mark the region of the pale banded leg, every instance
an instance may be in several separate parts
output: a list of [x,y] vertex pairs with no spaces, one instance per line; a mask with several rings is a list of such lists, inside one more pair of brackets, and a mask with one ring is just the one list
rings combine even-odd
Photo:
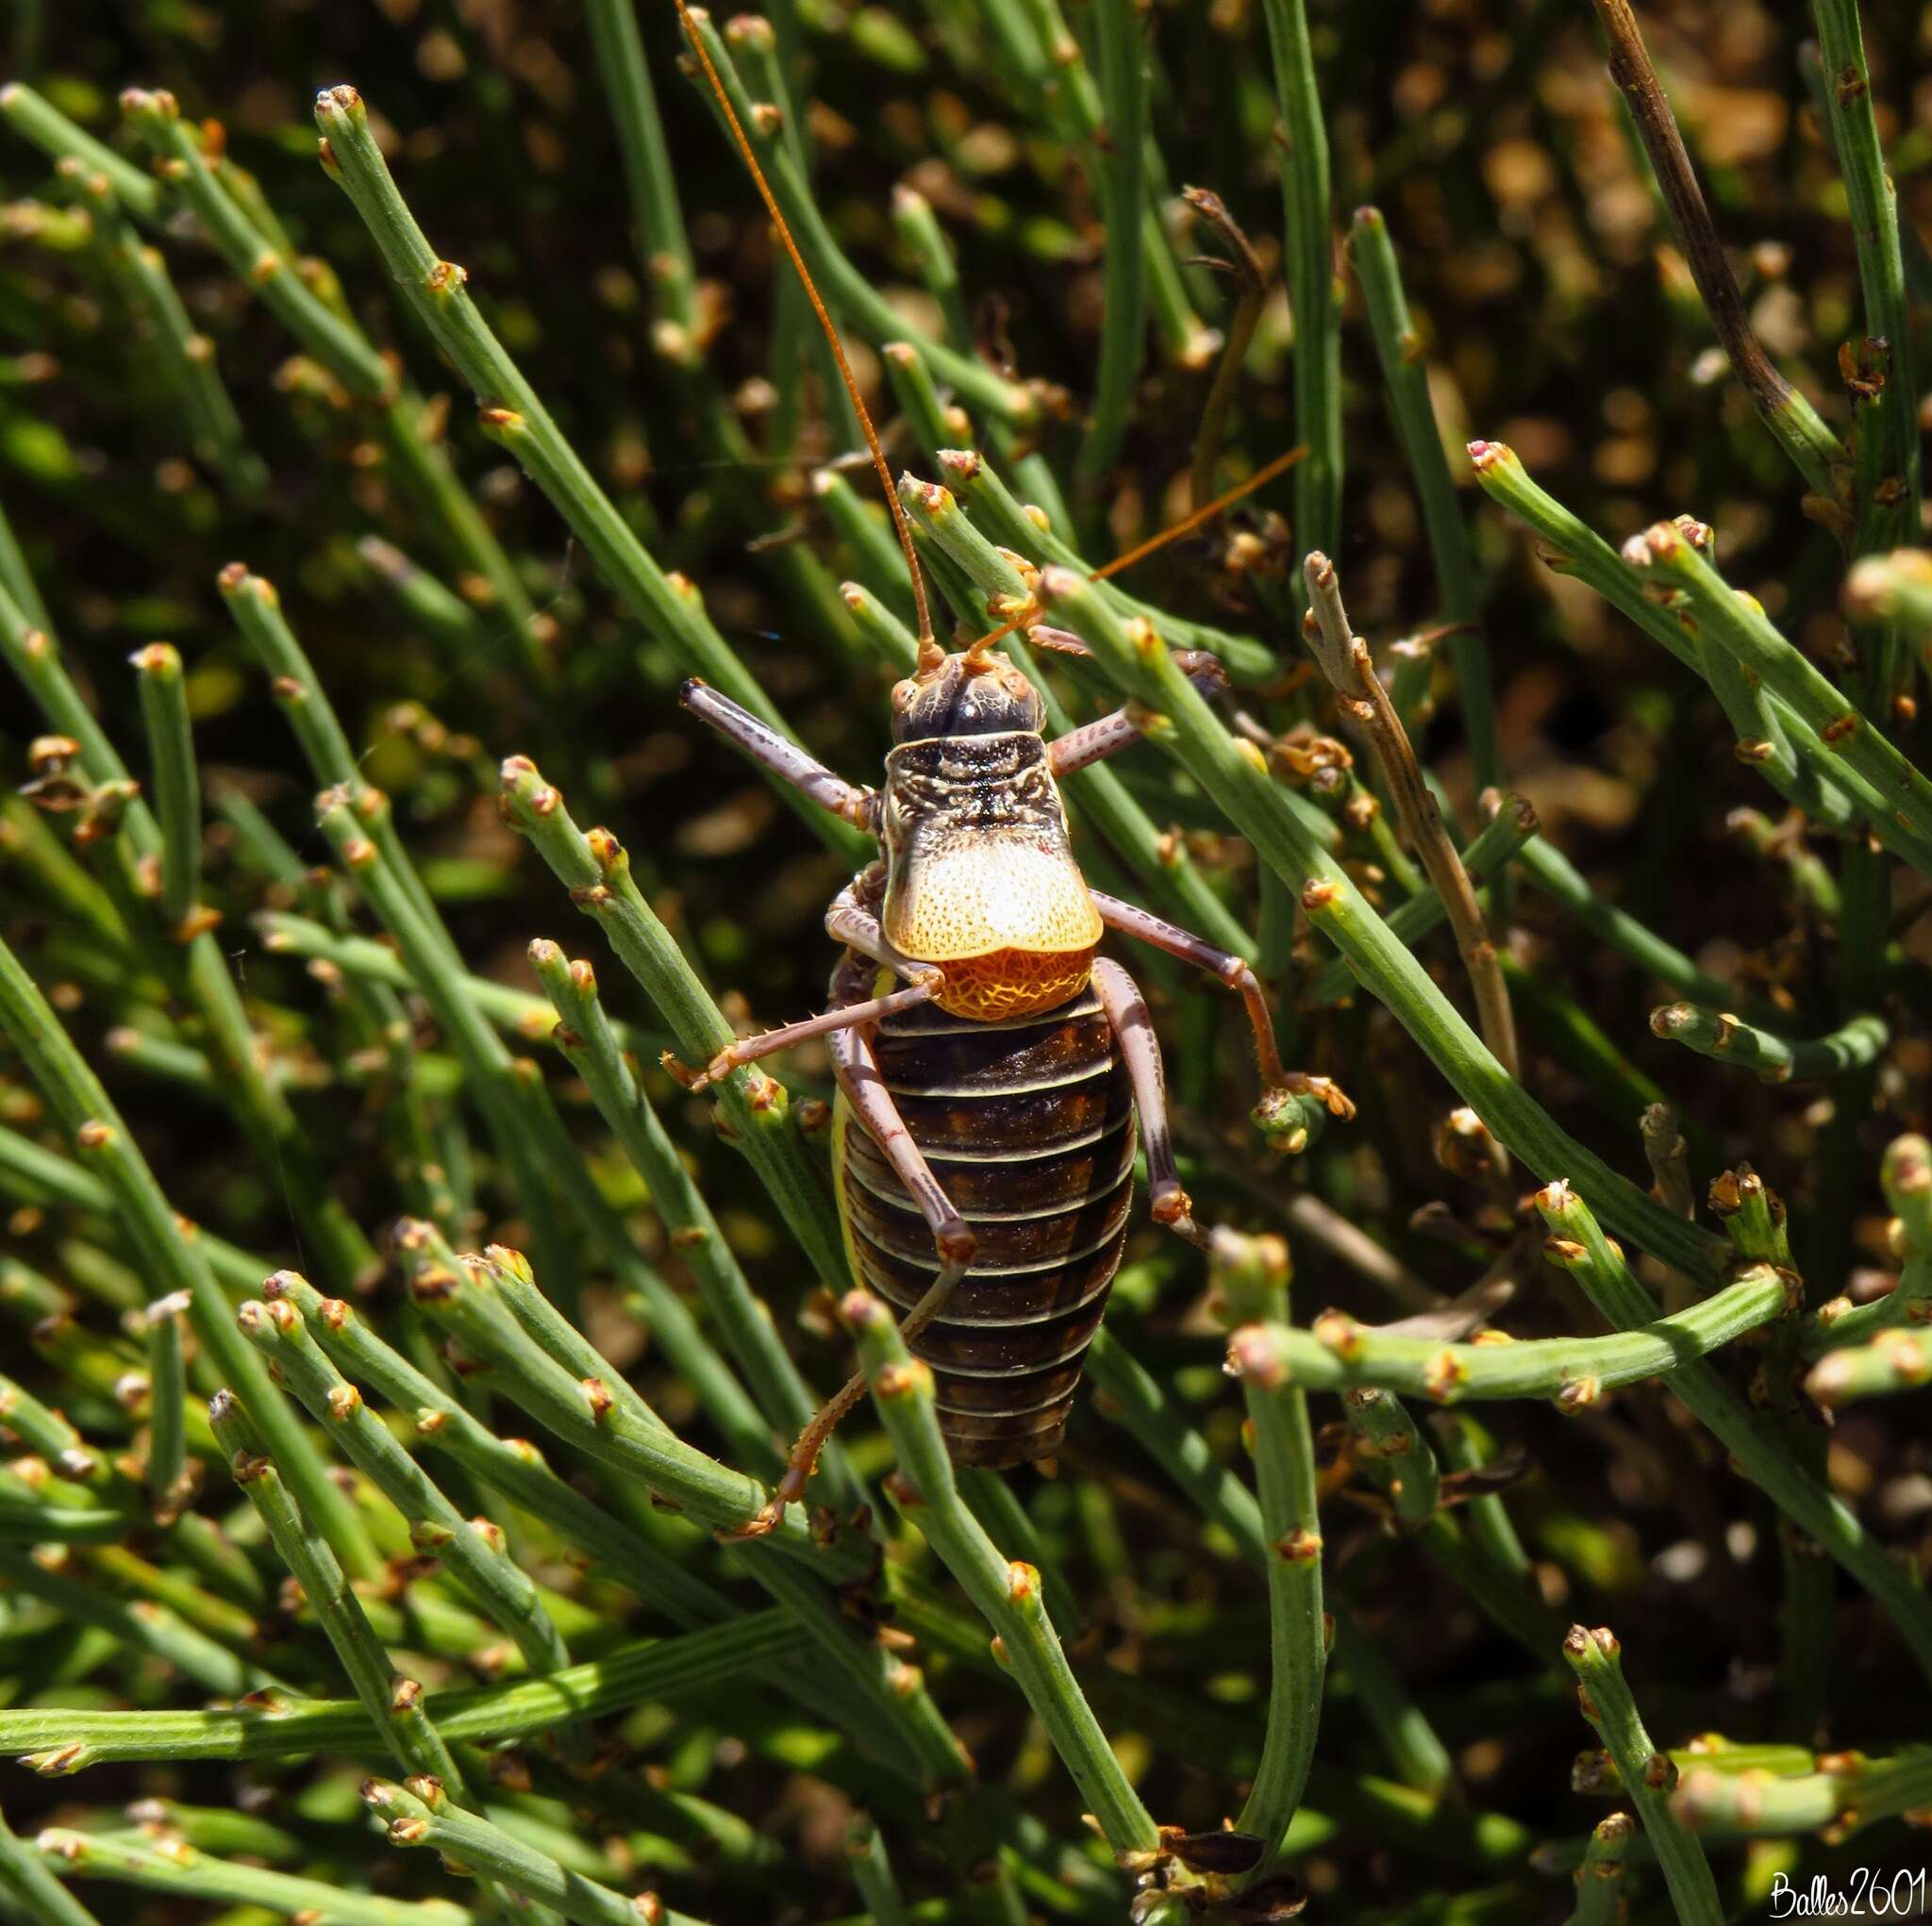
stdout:
[[690,678],[680,687],[680,703],[733,742],[741,750],[831,812],[867,831],[876,830],[878,801],[876,791],[847,783],[751,713],[697,678]]
[[[933,1320],[969,1269],[977,1245],[975,1237],[950,1201],[902,1120],[877,1067],[867,1024],[837,1031],[831,1048],[837,1082],[848,1104],[892,1166],[932,1231],[941,1267],[933,1284],[901,1321],[900,1334],[909,1343]],[[763,1536],[777,1526],[788,1504],[803,1498],[827,1438],[867,1390],[866,1377],[856,1372],[812,1419],[789,1453],[786,1469],[764,1504],[746,1524],[724,1536],[735,1538]]]
[[1120,709],[1056,738],[1048,744],[1049,764],[1055,777],[1064,776],[1118,753],[1140,739],[1142,732],[1128,709]]
[[812,1038],[867,1023],[931,1000],[944,985],[941,969],[906,956],[886,939],[876,918],[868,906],[883,885],[883,867],[874,863],[844,888],[827,913],[824,923],[829,934],[858,955],[882,964],[909,979],[908,987],[875,997],[839,996],[825,1012],[737,1041],[717,1053],[701,1070],[694,1070],[666,1052],[660,1060],[668,1072],[685,1088],[699,1092],[738,1068]]
[[[1056,738],[1048,746],[1050,769],[1056,777],[1069,774],[1118,753],[1141,739],[1142,729],[1134,706],[1129,705]],[[1227,686],[1225,672],[1218,658],[1202,650],[1174,651],[1174,658],[1203,694],[1211,694]],[[1028,632],[1032,640],[1062,653],[1091,655],[1085,644],[1065,632],[1036,627]],[[1045,640],[1048,635],[1060,639]]]
[[1331,1114],[1345,1120],[1354,1116],[1354,1104],[1331,1079],[1286,1070],[1281,1061],[1271,1017],[1258,979],[1245,960],[1138,907],[1097,891],[1089,892],[1104,924],[1208,972],[1241,996],[1256,1043],[1262,1083],[1268,1088],[1307,1093],[1318,1099]]
[[884,864],[874,863],[853,879],[835,898],[824,918],[824,930],[836,940],[913,983],[926,983],[936,989],[944,982],[941,966],[911,957],[892,944],[884,933],[877,912],[885,883]]
[[935,982],[923,981],[901,989],[846,1006],[835,1008],[738,1041],[721,1051],[700,1071],[693,1071],[666,1051],[660,1059],[665,1070],[685,1089],[698,1093],[740,1066],[758,1060],[805,1040],[868,1023],[931,1000],[939,988]]
[[1095,959],[1091,983],[1121,1049],[1140,1120],[1147,1164],[1150,1216],[1204,1249],[1208,1239],[1191,1215],[1191,1202],[1179,1182],[1167,1110],[1164,1072],[1158,1043],[1144,999],[1125,969],[1109,958]]

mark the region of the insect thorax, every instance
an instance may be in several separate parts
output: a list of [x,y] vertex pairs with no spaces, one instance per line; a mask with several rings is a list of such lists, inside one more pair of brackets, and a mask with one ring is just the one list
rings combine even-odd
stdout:
[[1072,851],[1064,807],[1049,766],[1045,742],[1036,730],[904,741],[888,755],[882,832],[888,877],[882,922],[888,938],[908,955],[947,967],[941,1006],[969,1020],[996,1021],[1055,1007],[1085,988],[1102,925]]

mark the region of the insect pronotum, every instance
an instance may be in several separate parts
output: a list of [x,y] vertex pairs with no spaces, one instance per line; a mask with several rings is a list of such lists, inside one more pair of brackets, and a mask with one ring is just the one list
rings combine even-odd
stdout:
[[[855,1271],[899,1312],[908,1344],[934,1370],[941,1424],[956,1462],[1001,1469],[1041,1459],[1058,1448],[1082,1366],[1120,1263],[1131,1201],[1138,1117],[1154,1220],[1196,1242],[1207,1241],[1176,1173],[1158,1043],[1144,1001],[1124,966],[1098,952],[1106,930],[1132,937],[1208,972],[1242,997],[1267,1089],[1314,1095],[1343,1118],[1353,1107],[1334,1084],[1283,1067],[1261,987],[1245,960],[1087,884],[1075,858],[1057,778],[1129,746],[1141,733],[1126,708],[1046,741],[1042,696],[995,643],[1027,617],[950,653],[932,635],[921,569],[883,452],[833,327],[684,0],[675,0],[688,39],[838,359],[892,514],[913,583],[921,630],[916,669],[891,692],[892,740],[882,790],[850,785],[733,702],[696,679],[683,685],[683,705],[812,800],[878,838],[883,851],[833,901],[824,927],[842,947],[824,1013],[731,1045],[700,1070],[673,1066],[691,1088],[808,1038],[826,1038],[839,1090],[833,1139],[839,1206]],[[825,1437],[865,1387],[856,1377],[813,1419],[750,1533],[770,1530],[805,1489]],[[1292,453],[1173,528],[1181,534],[1290,463]],[[1184,666],[1208,687],[1221,675],[1212,656],[1195,655]],[[1033,632],[1047,646],[1085,653],[1076,638]]]

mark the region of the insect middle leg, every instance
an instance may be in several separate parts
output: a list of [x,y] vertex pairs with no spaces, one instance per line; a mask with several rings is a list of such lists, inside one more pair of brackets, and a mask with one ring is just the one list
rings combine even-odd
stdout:
[[1141,908],[1095,890],[1090,893],[1104,924],[1208,972],[1241,996],[1256,1044],[1262,1081],[1265,1087],[1316,1097],[1331,1114],[1345,1121],[1354,1116],[1355,1104],[1331,1079],[1286,1069],[1281,1060],[1271,1016],[1258,980],[1246,961]]
[[[907,1127],[881,1075],[871,1043],[871,1020],[836,1031],[830,1046],[838,1086],[857,1117],[892,1166],[932,1232],[939,1269],[933,1284],[901,1320],[900,1333],[908,1344],[934,1320],[968,1271],[976,1248],[975,1237],[950,1201]],[[803,1498],[826,1440],[868,1388],[861,1371],[854,1374],[811,1420],[790,1452],[786,1468],[764,1505],[743,1525],[724,1536],[735,1538],[762,1536],[778,1526],[787,1505]],[[849,981],[850,971],[842,966],[839,976]]]

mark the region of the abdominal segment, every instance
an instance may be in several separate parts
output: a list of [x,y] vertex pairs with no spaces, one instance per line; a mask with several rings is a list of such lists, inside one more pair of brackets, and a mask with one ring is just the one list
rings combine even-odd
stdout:
[[[934,1008],[913,1008],[880,1023],[874,1046],[881,1075],[913,1139],[978,1242],[972,1266],[940,1315],[910,1347],[934,1370],[941,1424],[956,1463],[1001,1468],[1035,1461],[1058,1448],[1085,1357],[1119,1266],[1131,1203],[1135,1128],[1127,1078],[1098,1000],[1085,989],[1058,1007],[1001,1024],[965,1021]],[[931,1231],[861,1122],[841,1105],[839,1149],[841,1204],[855,1260],[867,1286],[904,1313],[922,1298],[940,1268]]]

